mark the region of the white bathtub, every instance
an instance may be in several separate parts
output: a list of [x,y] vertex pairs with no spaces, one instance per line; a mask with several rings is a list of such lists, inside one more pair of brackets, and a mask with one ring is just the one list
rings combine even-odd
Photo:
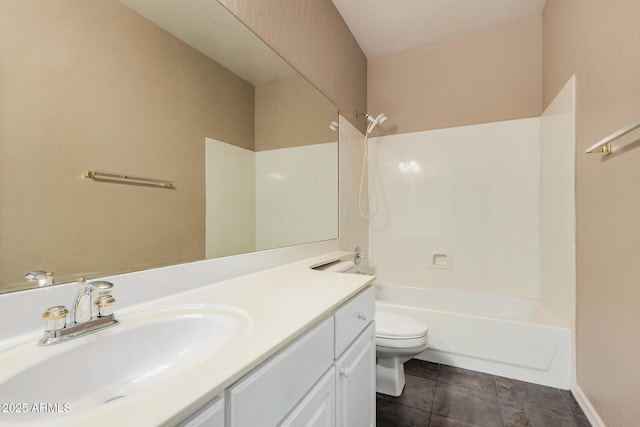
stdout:
[[428,326],[429,348],[416,358],[424,360],[569,390],[572,380],[572,338],[571,331],[564,322],[539,300],[474,293],[377,284],[376,289],[376,309],[406,315],[422,322]]

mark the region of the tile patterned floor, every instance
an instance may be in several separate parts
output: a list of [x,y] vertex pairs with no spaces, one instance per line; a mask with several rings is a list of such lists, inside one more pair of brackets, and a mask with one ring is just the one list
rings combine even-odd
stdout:
[[398,398],[377,394],[377,427],[524,427],[590,427],[590,424],[569,391],[562,390],[448,366],[413,359],[405,364],[406,385],[403,394]]

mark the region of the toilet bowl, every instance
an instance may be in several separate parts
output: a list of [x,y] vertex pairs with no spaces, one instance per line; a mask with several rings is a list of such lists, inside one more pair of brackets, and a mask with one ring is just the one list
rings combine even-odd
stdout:
[[376,310],[376,392],[393,396],[399,396],[402,392],[405,384],[404,363],[422,352],[427,348],[428,340],[428,330],[425,325],[411,318],[393,313]]

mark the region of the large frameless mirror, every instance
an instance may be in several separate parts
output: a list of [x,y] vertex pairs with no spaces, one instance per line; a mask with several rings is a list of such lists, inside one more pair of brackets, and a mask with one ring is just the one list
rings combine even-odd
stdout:
[[[338,134],[328,126],[337,120],[337,108],[221,5],[213,0],[50,0],[0,1],[0,202],[0,293],[36,287],[38,283],[24,279],[27,272],[35,270],[53,272],[56,283],[133,271],[338,237]],[[86,179],[86,170],[172,181],[172,189],[139,182]]]

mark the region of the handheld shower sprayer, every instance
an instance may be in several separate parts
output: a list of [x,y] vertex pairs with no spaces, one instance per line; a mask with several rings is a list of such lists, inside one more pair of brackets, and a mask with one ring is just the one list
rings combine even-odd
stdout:
[[368,122],[369,122],[367,128],[366,134],[369,135],[377,125],[384,123],[388,118],[384,113],[380,113],[377,117],[374,117],[365,112],[360,112],[356,111],[356,117],[365,116]]
[[384,113],[380,113],[375,119],[370,115],[367,115],[367,118],[371,123],[380,124],[384,123],[388,118],[387,117]]
[[[368,124],[364,139],[364,143],[362,169],[358,199],[358,206],[360,215],[366,219],[371,219],[377,214],[379,207],[379,203],[377,191],[375,183],[375,174],[369,172],[368,137],[375,127],[385,122],[388,118],[384,113],[380,113],[377,117],[374,117],[365,112],[360,112],[356,111],[356,117],[365,116],[368,122]],[[364,188],[365,176],[369,176],[369,192],[372,197],[373,209],[368,215],[363,212],[362,205],[362,196]]]
[[375,126],[383,123],[387,120],[387,116],[383,113],[380,113],[375,119],[371,116],[367,114],[367,118],[369,122],[369,124],[367,128],[367,134],[371,133],[375,127]]

